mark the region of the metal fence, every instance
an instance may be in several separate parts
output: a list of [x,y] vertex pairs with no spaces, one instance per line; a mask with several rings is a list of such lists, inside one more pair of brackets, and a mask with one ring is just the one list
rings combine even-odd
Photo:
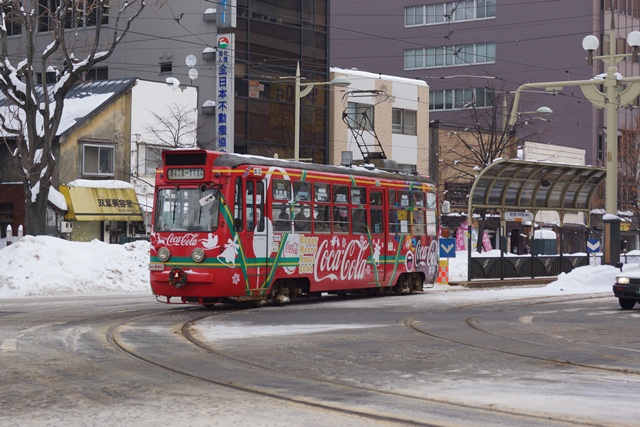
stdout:
[[[522,278],[553,277],[563,273],[568,273],[579,267],[591,265],[601,265],[603,256],[601,253],[593,255],[545,255],[533,256],[529,255],[523,256],[481,257],[471,257],[469,262],[468,275],[468,280],[493,279],[509,279]],[[622,253],[619,261],[624,264],[640,264],[640,254],[630,254]]]

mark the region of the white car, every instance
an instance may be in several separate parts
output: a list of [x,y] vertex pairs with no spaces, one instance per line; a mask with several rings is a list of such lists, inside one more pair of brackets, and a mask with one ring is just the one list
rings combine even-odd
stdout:
[[635,306],[636,302],[640,301],[640,267],[636,267],[622,272],[617,275],[613,287],[614,296],[619,299],[619,303],[622,308],[626,310],[630,310]]

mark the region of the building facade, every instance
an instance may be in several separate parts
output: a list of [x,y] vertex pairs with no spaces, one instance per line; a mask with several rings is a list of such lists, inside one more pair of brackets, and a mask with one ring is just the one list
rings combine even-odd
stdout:
[[422,80],[410,79],[347,69],[331,68],[331,81],[338,77],[346,77],[351,84],[343,90],[331,89],[330,118],[330,164],[361,163],[366,161],[384,167],[384,159],[392,162],[392,167],[402,172],[429,175],[431,170],[429,166],[429,136],[428,85]]
[[[373,0],[365,3],[340,0],[332,0],[331,66],[348,68],[355,67],[369,71],[427,80],[430,87],[430,119],[461,126],[470,117],[465,110],[472,104],[477,108],[502,108],[502,102],[495,106],[493,92],[506,97],[508,108],[512,101],[513,92],[524,83],[553,82],[589,79],[605,71],[603,61],[595,60],[593,66],[588,66],[581,39],[592,34],[601,39],[597,54],[608,54],[608,32],[613,14],[618,40],[618,54],[630,51],[625,41],[627,34],[640,28],[640,8],[638,0],[567,0],[560,2],[520,2],[516,4],[504,0],[418,1],[401,0],[392,2]],[[544,105],[554,110],[549,122],[528,123],[540,132],[527,132],[529,141],[559,145],[585,150],[587,165],[604,166],[606,128],[602,111],[595,108],[583,95],[579,87],[567,87],[556,92],[526,91],[520,102],[519,111],[533,111]],[[626,77],[640,75],[640,66],[627,58],[618,63],[619,72]],[[629,110],[620,109],[620,129],[629,123]],[[508,110],[496,113],[506,117]]]

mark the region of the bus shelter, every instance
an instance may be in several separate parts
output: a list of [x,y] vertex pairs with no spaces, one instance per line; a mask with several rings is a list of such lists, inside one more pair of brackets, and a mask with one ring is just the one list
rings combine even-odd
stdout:
[[[564,221],[566,213],[584,213],[588,230],[590,226],[590,216],[591,202],[599,186],[606,177],[606,169],[597,167],[518,160],[514,159],[502,159],[492,163],[480,172],[470,190],[468,206],[469,219],[473,218],[473,213],[479,210],[490,210],[498,212],[500,216],[500,235],[506,232],[506,213],[512,211],[530,212],[534,218],[539,211],[556,211],[560,219],[560,229],[564,228]],[[504,251],[498,260],[488,261],[476,257],[472,258],[469,249],[469,281],[473,278],[491,278],[551,276],[584,264],[588,266],[588,258],[574,260],[562,255],[561,249],[558,259],[536,261],[535,251],[531,251],[531,261],[505,261]],[[562,249],[562,233],[560,244]],[[493,272],[487,270],[488,265]],[[479,267],[483,262],[485,267]]]

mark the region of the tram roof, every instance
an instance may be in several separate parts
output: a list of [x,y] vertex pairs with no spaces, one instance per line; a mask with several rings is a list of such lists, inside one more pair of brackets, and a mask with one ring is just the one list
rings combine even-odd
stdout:
[[375,178],[382,178],[386,179],[426,183],[433,184],[433,181],[428,177],[417,175],[394,172],[378,169],[368,169],[363,166],[345,167],[347,166],[326,165],[270,158],[266,157],[227,153],[224,153],[215,159],[214,164],[219,166],[236,167],[243,165],[256,165],[268,167],[279,167],[289,169],[298,169],[308,171],[360,176]]
[[512,209],[536,211],[545,210],[558,211],[562,216],[568,212],[586,212],[590,210],[591,200],[599,186],[606,177],[606,169],[598,167],[517,160],[513,159],[502,159],[494,162],[481,171],[472,186],[469,198],[469,212],[479,208],[507,210]]

